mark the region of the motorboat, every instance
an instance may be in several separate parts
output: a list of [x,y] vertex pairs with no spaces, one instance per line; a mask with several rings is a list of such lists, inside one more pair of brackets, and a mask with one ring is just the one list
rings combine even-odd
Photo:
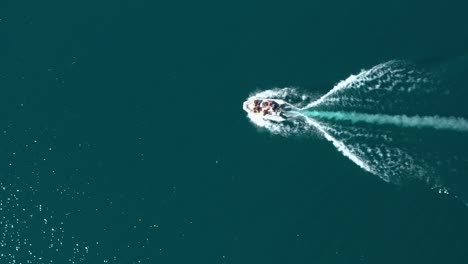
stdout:
[[258,98],[250,98],[243,103],[243,109],[250,115],[264,119],[277,122],[282,122],[288,119],[286,112],[292,108],[292,105],[283,100],[279,99],[272,99],[268,98],[264,99]]

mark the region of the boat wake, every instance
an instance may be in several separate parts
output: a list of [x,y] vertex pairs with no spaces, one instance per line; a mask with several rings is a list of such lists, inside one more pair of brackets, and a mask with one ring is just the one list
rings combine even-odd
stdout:
[[417,128],[429,128],[445,130],[450,130],[464,132],[468,132],[468,120],[463,118],[455,117],[424,116],[389,115],[381,114],[371,114],[352,112],[342,112],[316,111],[304,110],[298,112],[313,118],[320,118],[329,119],[337,121],[351,121],[352,123],[361,122],[380,125],[392,125],[400,127]]
[[[264,128],[273,133],[287,137],[294,135],[319,135],[331,142],[339,151],[362,169],[379,177],[384,181],[399,184],[416,180],[425,182],[432,188],[444,193],[450,193],[468,202],[468,152],[462,147],[467,145],[468,120],[462,106],[457,103],[462,102],[451,70],[447,64],[434,69],[425,69],[420,66],[402,61],[390,61],[353,75],[338,83],[332,90],[318,98],[293,88],[272,89],[254,94],[250,98],[278,98],[291,103],[296,109],[287,114],[293,117],[284,122],[271,122],[258,116],[249,115],[250,120],[258,126]],[[449,81],[445,76],[451,76]]]

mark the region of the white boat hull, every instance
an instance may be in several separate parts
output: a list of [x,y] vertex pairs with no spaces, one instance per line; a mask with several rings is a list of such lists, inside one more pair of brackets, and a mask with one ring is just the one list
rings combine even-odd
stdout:
[[265,114],[262,112],[255,112],[253,111],[254,105],[254,100],[259,100],[266,101],[264,100],[272,101],[276,102],[280,107],[284,109],[285,106],[291,106],[290,104],[283,100],[279,99],[266,99],[254,98],[250,98],[250,99],[244,102],[243,105],[243,109],[250,115],[264,119],[276,122],[282,122],[286,120],[288,120],[287,119],[284,114],[285,113],[280,112],[272,113],[272,112]]

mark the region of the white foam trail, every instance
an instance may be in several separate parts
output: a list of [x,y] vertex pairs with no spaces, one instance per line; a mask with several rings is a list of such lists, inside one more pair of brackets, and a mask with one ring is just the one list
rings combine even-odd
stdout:
[[363,122],[372,124],[387,125],[394,125],[400,127],[429,128],[445,130],[450,130],[464,132],[468,132],[468,120],[463,118],[455,117],[424,116],[389,115],[381,114],[371,114],[352,112],[344,112],[336,111],[338,112],[322,111],[309,111],[305,110],[300,112],[307,116],[337,120],[342,120],[354,122]]
[[[278,123],[265,120],[260,116],[248,114],[250,120],[259,127],[263,127],[269,131],[286,137],[320,135],[333,144],[340,153],[364,170],[379,177],[384,181],[399,184],[417,179],[425,182],[446,194],[452,180],[466,176],[466,163],[468,159],[465,154],[460,154],[463,149],[463,142],[453,153],[451,148],[441,148],[440,153],[431,145],[432,135],[429,130],[422,130],[415,135],[411,129],[395,129],[395,127],[442,129],[452,131],[468,132],[468,117],[430,116],[439,111],[431,103],[434,98],[449,91],[438,78],[440,73],[423,69],[404,61],[389,61],[352,75],[337,83],[332,90],[321,96],[315,93],[309,94],[296,88],[276,88],[251,94],[251,98],[271,98],[282,99],[292,104],[294,113],[288,112],[288,121]],[[449,133],[446,135],[463,139],[465,134]],[[453,157],[454,153],[458,153],[462,157]]]
[[339,82],[334,88],[324,95],[322,96],[318,99],[312,102],[303,108],[304,109],[317,106],[318,105],[322,103],[325,99],[348,86],[348,84],[352,83],[356,80],[358,76],[364,73],[364,72],[359,73],[361,74],[356,75],[352,75],[348,77],[348,78],[344,80]]
[[312,102],[303,108],[304,109],[316,106],[322,103],[329,97],[337,92],[342,90],[351,86],[351,84],[355,84],[358,83],[358,87],[362,85],[362,83],[357,82],[357,81],[374,72],[376,72],[378,78],[381,73],[377,72],[383,67],[389,64],[393,63],[393,61],[388,61],[390,62],[383,63],[376,66],[369,70],[362,70],[359,74],[350,76],[344,80],[340,81],[337,85],[327,93],[316,100]]
[[361,158],[354,154],[352,152],[344,143],[338,140],[327,132],[324,126],[323,127],[320,123],[305,116],[305,118],[306,122],[313,126],[329,141],[345,156],[347,157],[360,167],[369,172],[377,175],[377,173],[364,161]]

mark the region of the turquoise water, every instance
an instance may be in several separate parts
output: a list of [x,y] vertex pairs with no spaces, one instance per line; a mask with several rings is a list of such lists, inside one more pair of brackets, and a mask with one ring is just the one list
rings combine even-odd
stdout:
[[[468,235],[466,123],[467,49],[466,4],[433,1],[353,2],[240,2],[82,1],[74,3],[53,0],[48,2],[18,1],[0,3],[1,52],[0,73],[1,100],[0,161],[0,263],[466,263]],[[309,116],[279,125],[253,122],[240,107],[245,99],[261,92],[288,98]]]
[[395,115],[375,114],[371,114],[351,112],[331,112],[309,111],[303,111],[304,115],[317,118],[322,118],[336,120],[345,120],[354,123],[362,122],[367,123],[381,125],[392,125],[400,127],[430,128],[444,130],[450,130],[463,132],[468,131],[468,121],[462,118],[452,117],[426,116],[417,116]]

